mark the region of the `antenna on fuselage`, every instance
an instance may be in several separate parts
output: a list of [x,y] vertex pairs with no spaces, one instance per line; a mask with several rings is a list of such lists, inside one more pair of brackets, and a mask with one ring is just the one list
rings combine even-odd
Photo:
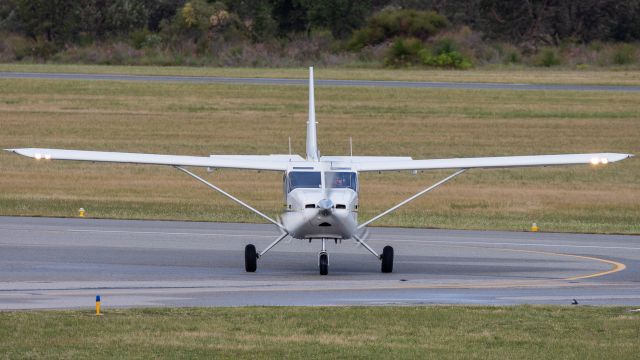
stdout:
[[313,67],[309,67],[309,106],[308,115],[307,130],[306,149],[307,161],[319,161],[319,153],[317,144],[316,125],[315,109],[314,94],[314,82]]
[[289,154],[291,157],[292,153],[291,138],[289,135],[288,140],[288,144]]

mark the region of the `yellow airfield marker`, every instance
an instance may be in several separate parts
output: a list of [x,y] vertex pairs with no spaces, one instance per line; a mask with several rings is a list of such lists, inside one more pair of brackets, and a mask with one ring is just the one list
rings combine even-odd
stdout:
[[85,217],[85,210],[84,208],[80,208],[78,211],[79,215],[79,217]]
[[100,310],[101,303],[101,299],[100,295],[96,295],[96,316],[101,316],[102,314]]
[[531,227],[531,232],[538,232],[539,230],[539,228],[537,224],[535,223],[533,223]]

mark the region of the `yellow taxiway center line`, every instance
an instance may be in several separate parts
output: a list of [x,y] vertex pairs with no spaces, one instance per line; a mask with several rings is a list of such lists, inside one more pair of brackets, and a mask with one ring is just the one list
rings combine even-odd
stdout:
[[590,278],[602,276],[622,271],[626,269],[626,265],[622,263],[611,260],[604,259],[586,256],[565,254],[565,256],[569,256],[586,259],[593,260],[609,264],[614,266],[612,268],[606,271],[599,272],[587,275],[577,276],[563,279],[566,280],[577,280]]
[[[570,277],[562,279],[568,281],[585,279],[590,278],[598,277],[622,271],[626,269],[626,265],[622,263],[611,260],[588,256],[570,254],[553,252],[532,250],[513,249],[501,248],[491,248],[500,251],[507,251],[529,253],[534,253],[548,255],[552,255],[570,257],[591,260],[608,264],[613,266],[608,270],[602,271],[590,274]],[[478,248],[489,249],[486,247],[476,247]],[[468,247],[474,247],[473,245]]]

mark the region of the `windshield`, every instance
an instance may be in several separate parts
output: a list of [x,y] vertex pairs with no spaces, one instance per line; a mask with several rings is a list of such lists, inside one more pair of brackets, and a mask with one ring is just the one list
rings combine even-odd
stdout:
[[349,188],[357,192],[357,177],[355,172],[325,172],[325,181],[328,188]]
[[288,192],[298,188],[321,188],[321,176],[320,172],[311,172],[293,171],[288,173]]

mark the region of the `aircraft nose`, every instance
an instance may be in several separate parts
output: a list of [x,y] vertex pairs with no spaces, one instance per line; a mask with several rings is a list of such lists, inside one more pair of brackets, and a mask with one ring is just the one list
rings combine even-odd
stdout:
[[321,209],[321,214],[325,216],[329,214],[334,205],[332,201],[329,199],[323,199],[318,202],[317,205],[318,208]]

